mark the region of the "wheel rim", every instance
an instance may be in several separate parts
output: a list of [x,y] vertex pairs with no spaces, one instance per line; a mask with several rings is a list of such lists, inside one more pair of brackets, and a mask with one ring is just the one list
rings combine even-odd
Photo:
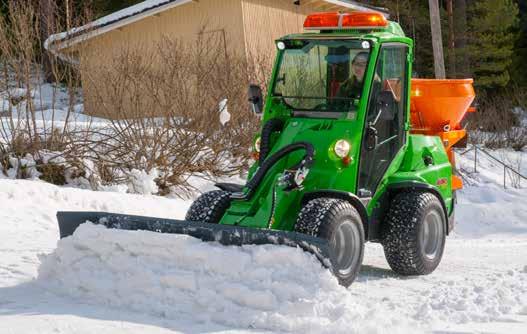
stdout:
[[356,267],[360,257],[360,239],[359,235],[360,233],[358,227],[350,220],[345,220],[337,227],[331,239],[330,245],[330,249],[333,254],[332,255],[334,270],[339,276],[347,276],[351,274]]
[[425,216],[420,233],[420,242],[422,246],[423,252],[426,258],[430,260],[434,260],[437,256],[441,249],[442,244],[443,224],[441,216],[436,210],[430,212]]

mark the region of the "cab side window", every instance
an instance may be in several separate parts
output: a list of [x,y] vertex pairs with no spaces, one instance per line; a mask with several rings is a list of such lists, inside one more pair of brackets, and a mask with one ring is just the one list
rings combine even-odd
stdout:
[[377,135],[377,146],[367,149],[363,142],[362,149],[359,176],[359,192],[364,196],[372,196],[384,174],[395,156],[404,143],[404,133],[405,113],[407,101],[407,64],[408,46],[401,44],[388,44],[383,46],[377,60],[374,79],[371,88],[365,127],[373,128]]

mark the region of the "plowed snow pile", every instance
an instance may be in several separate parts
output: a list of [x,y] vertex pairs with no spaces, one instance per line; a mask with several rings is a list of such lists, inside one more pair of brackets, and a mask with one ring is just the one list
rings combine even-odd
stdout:
[[375,316],[369,307],[357,304],[344,288],[340,287],[335,278],[312,256],[300,250],[284,246],[260,246],[226,247],[213,243],[205,243],[191,237],[139,231],[134,232],[113,230],[91,224],[83,224],[76,232],[74,236],[60,241],[57,250],[45,259],[39,271],[39,279],[51,283],[54,290],[100,304],[123,307],[172,319],[187,317],[200,322],[213,322],[237,328],[255,328],[276,331],[351,333],[359,332],[372,325],[390,328],[399,322],[388,317]]

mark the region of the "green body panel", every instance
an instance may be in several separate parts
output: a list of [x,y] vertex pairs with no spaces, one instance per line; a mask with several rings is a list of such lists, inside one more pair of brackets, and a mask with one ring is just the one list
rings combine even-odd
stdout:
[[[314,162],[301,188],[287,191],[280,186],[278,180],[282,172],[298,163],[303,156],[303,151],[298,151],[285,157],[270,169],[250,200],[234,200],[219,224],[236,225],[259,228],[268,228],[292,231],[302,204],[302,197],[309,192],[328,189],[357,194],[357,184],[362,144],[368,106],[368,95],[374,79],[375,61],[370,61],[365,73],[362,98],[355,113],[344,113],[339,119],[319,118],[296,118],[291,116],[291,110],[281,103],[280,99],[272,96],[272,89],[277,78],[278,68],[283,56],[283,51],[278,50],[262,118],[262,125],[270,119],[278,118],[284,121],[284,127],[280,134],[275,134],[271,139],[272,149],[269,155],[290,144],[302,141],[311,143],[315,149]],[[391,185],[403,182],[419,182],[430,186],[440,193],[449,213],[453,210],[451,183],[452,167],[439,137],[435,137],[409,134],[410,84],[408,79],[408,85],[404,88],[407,93],[404,144],[390,164],[367,206],[368,215],[372,215],[375,208],[379,207],[382,196]],[[327,33],[310,33],[285,36],[280,41],[296,39],[358,39],[370,41],[371,60],[376,60],[384,43],[401,43],[407,45],[409,49],[407,76],[411,77],[413,54],[413,41],[405,37],[397,24],[391,23],[390,27],[384,31],[343,31]],[[342,138],[352,144],[349,154],[350,162],[347,166],[334,152],[334,144]],[[252,177],[259,166],[256,162],[250,169],[248,179]],[[434,163],[427,167],[423,160],[425,156],[431,157]]]
[[[453,208],[451,180],[452,172],[452,167],[449,160],[440,138],[435,136],[413,135],[409,135],[406,147],[403,147],[382,180],[376,193],[367,209],[370,215],[377,204],[378,206],[378,200],[389,186],[400,183],[416,182],[428,185],[442,196],[449,214]],[[431,157],[434,162],[433,166],[426,166],[424,162],[425,155]]]

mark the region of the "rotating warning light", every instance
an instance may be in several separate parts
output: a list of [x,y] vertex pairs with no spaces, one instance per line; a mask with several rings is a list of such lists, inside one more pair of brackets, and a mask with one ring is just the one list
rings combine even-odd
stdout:
[[349,13],[331,12],[329,13],[317,13],[309,15],[304,22],[304,28],[308,30],[324,30],[347,29],[362,29],[383,28],[388,26],[388,22],[384,16],[380,13],[374,12],[353,12]]

